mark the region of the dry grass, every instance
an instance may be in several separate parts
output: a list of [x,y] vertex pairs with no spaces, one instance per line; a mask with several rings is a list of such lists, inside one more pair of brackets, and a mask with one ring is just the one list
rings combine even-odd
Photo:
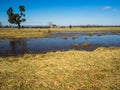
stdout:
[[76,47],[80,46],[78,45],[80,44],[74,44],[71,46]]
[[59,32],[64,31],[79,31],[77,32],[82,31],[88,31],[86,32],[91,31],[89,32],[93,31],[91,32],[98,31],[114,31],[112,32],[120,31],[120,27],[98,27],[84,28],[78,27],[75,27],[71,28],[51,28],[48,30],[55,31],[61,31]]
[[13,38],[27,38],[34,37],[32,38],[39,37],[43,37],[47,35],[49,33],[46,31],[42,31],[39,29],[34,30],[30,29],[20,29],[20,30],[13,28],[15,29],[8,28],[10,29],[5,28],[7,29],[3,28],[5,29],[0,29],[0,37],[4,37]]
[[78,31],[76,32],[87,31],[88,33],[88,35],[92,35],[93,34],[89,32],[100,31],[113,31],[111,32],[116,33],[116,31],[120,31],[120,27],[106,27],[92,28],[81,28],[75,27],[77,28],[70,28],[72,29],[68,28],[24,28],[23,30],[23,28],[19,30],[15,28],[0,28],[0,36],[3,37],[9,37],[18,38],[22,38],[37,37],[43,37],[54,31],[60,32],[67,31],[71,31],[73,32],[76,31],[74,32]]
[[108,48],[110,49],[104,48],[100,48],[96,50],[91,52],[83,51],[76,51],[72,50],[72,51],[50,53],[44,54],[27,54],[22,57],[12,57],[0,58],[0,90],[120,90],[120,48]]
[[88,36],[92,36],[94,34],[90,32],[87,33]]
[[91,45],[89,43],[85,43],[80,46],[86,47],[89,47]]

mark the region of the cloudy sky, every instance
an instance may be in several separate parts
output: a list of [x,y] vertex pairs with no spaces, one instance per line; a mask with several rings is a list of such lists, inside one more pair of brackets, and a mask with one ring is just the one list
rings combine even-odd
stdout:
[[120,25],[120,0],[0,0],[0,7],[1,5],[0,12],[0,23],[1,21],[3,25],[10,25],[8,22],[8,17],[6,13],[7,9],[12,6],[14,11],[14,13],[18,13],[19,9],[18,10],[19,5],[24,5],[26,8],[26,13],[25,11],[26,16],[26,20],[28,20],[22,25],[48,25],[49,22],[51,22],[58,25],[88,25],[86,24],[95,25]]

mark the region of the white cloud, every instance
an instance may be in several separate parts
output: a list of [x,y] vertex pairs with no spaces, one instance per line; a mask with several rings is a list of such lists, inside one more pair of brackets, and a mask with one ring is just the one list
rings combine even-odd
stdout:
[[103,10],[109,10],[113,8],[110,6],[105,6],[104,5]]
[[101,9],[105,10],[109,10],[113,12],[120,12],[120,10],[117,9],[111,6],[105,6]]

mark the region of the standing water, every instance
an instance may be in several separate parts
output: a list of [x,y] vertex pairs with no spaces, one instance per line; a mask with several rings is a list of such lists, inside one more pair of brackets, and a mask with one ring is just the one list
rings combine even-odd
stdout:
[[56,51],[73,50],[71,49],[80,50],[85,50],[89,51],[94,50],[99,47],[112,47],[110,46],[120,47],[120,33],[112,34],[114,33],[108,32],[94,32],[90,33],[82,32],[81,33],[75,32],[61,32],[63,33],[57,32],[52,32],[50,36],[42,38],[36,38],[18,39],[0,39],[0,56],[18,55],[20,55],[26,53],[44,53],[52,51]]

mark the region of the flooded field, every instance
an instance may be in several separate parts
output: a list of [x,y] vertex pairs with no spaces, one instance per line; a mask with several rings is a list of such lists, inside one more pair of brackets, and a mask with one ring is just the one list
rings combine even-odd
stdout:
[[117,33],[113,32],[51,32],[49,36],[42,38],[34,38],[20,39],[16,39],[4,37],[0,38],[0,56],[18,55],[23,55],[25,53],[44,53],[52,51],[63,51],[75,49],[76,50],[85,50],[90,51],[94,50],[99,47],[112,47],[110,46],[120,47],[120,34],[118,31]]

